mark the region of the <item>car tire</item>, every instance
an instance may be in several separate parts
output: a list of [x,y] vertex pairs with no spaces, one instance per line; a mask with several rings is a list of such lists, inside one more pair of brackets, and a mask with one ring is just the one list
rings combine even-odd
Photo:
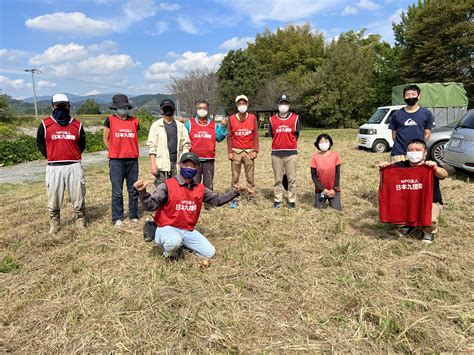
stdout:
[[388,143],[384,140],[377,140],[373,143],[372,147],[372,151],[378,153],[382,153],[387,151],[388,149]]
[[447,140],[443,141],[441,141],[434,143],[431,147],[430,151],[430,155],[429,155],[432,160],[438,163],[442,163],[444,156],[444,147],[447,142]]

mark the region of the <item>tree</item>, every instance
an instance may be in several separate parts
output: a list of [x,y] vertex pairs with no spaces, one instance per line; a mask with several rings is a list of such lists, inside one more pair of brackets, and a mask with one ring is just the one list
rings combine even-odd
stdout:
[[364,38],[365,30],[356,32],[352,31],[341,34],[337,40],[333,40],[327,47],[324,62],[317,71],[306,76],[303,82],[302,100],[309,109],[311,125],[345,128],[358,126],[361,120],[365,120],[373,109],[376,95],[373,70],[375,59],[372,45],[376,38]]
[[473,78],[474,70],[472,63],[474,48],[474,1],[432,1],[419,1],[417,5],[409,6],[407,12],[402,14],[402,22],[393,25],[397,47],[400,49],[399,63],[402,77],[406,82],[446,82],[451,81],[463,83],[470,99],[470,106],[474,106],[474,82]]
[[77,110],[76,112],[78,115],[85,114],[100,114],[101,112],[101,108],[99,104],[97,104],[95,100],[91,99],[87,99]]
[[202,69],[198,69],[186,72],[183,76],[176,76],[170,75],[171,82],[168,86],[168,88],[176,97],[179,100],[180,110],[185,112],[189,115],[194,114],[195,108],[195,102],[199,99],[203,99],[209,102],[210,108],[210,112],[217,109],[218,105],[218,82],[216,73],[206,68]]

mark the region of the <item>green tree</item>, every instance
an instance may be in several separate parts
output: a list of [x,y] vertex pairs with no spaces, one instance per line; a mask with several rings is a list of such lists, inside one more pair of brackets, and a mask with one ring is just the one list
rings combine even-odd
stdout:
[[420,1],[415,5],[409,6],[407,12],[403,13],[399,24],[394,24],[393,28],[397,46],[400,50],[399,64],[402,78],[407,82],[446,82],[451,81],[463,83],[470,99],[470,106],[474,106],[474,83],[473,79],[474,69],[472,62],[474,50],[474,2],[470,1]]
[[95,100],[91,99],[87,99],[77,110],[76,112],[78,115],[85,114],[100,114],[101,110],[100,106]]
[[217,72],[219,83],[219,99],[227,114],[234,112],[235,108],[234,100],[237,95],[244,94],[248,96],[251,103],[255,103],[254,99],[259,88],[264,85],[265,72],[263,68],[247,51],[239,50],[235,51],[231,50],[224,58]]
[[378,37],[365,37],[365,30],[356,32],[352,31],[341,34],[337,40],[333,40],[327,47],[324,62],[317,71],[306,76],[303,82],[302,100],[309,109],[310,117],[308,117],[311,125],[330,127],[354,127],[367,118],[375,106],[376,90],[374,83],[374,70],[375,56],[372,43],[378,43]]

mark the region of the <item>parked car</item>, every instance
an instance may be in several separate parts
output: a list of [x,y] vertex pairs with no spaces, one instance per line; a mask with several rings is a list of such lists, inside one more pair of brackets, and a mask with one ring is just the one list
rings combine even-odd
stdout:
[[463,170],[471,172],[474,172],[474,109],[471,109],[463,116],[457,126],[453,130],[452,134],[448,142],[445,146],[444,158],[443,161],[458,170]]
[[453,129],[457,126],[460,121],[456,120],[445,126],[439,127],[435,127],[431,130],[431,134],[430,138],[427,143],[428,153],[428,157],[432,160],[440,163],[443,161],[445,145],[448,141],[451,136]]

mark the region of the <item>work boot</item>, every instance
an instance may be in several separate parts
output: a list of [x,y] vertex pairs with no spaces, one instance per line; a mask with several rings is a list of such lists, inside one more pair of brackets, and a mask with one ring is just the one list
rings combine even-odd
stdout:
[[60,223],[59,219],[51,219],[50,222],[50,228],[49,233],[52,234],[57,234],[60,229]]

